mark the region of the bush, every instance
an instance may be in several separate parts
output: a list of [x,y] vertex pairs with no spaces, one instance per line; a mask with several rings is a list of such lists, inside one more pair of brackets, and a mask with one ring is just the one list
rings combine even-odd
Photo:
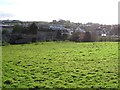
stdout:
[[10,43],[3,41],[2,44],[2,46],[6,46],[11,44]]

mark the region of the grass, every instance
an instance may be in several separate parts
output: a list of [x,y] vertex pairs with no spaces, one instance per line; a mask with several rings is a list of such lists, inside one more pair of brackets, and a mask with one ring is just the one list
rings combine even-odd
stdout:
[[3,52],[2,59],[2,68],[3,70],[2,74],[3,81],[2,79],[3,87],[4,88],[117,88],[118,86],[118,43],[116,42],[100,42],[84,43],[64,42],[41,42],[39,43],[14,45],[3,46],[2,49],[3,49],[2,54]]

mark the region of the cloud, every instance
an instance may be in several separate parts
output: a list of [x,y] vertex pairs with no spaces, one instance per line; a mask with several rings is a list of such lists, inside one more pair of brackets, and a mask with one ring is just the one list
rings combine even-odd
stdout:
[[0,11],[0,18],[9,18],[14,17],[14,15],[10,13]]

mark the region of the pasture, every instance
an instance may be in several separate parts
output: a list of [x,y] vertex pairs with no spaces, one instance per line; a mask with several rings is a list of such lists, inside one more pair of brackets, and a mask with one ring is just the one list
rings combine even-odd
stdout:
[[81,43],[69,42],[40,42],[38,43],[16,45],[14,45],[2,46],[2,84],[3,88],[117,88],[118,86],[118,43],[116,42],[91,42],[87,43],[79,42]]

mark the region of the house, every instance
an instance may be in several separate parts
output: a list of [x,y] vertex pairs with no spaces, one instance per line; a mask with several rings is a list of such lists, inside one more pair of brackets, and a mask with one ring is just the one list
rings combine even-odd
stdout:
[[80,28],[82,27],[76,27],[76,28],[73,33],[72,38],[73,41],[83,41],[84,40],[85,32],[86,32],[85,29]]
[[82,33],[86,32],[85,29],[83,29],[79,27],[78,26],[75,30],[75,32],[84,32]]
[[[37,41],[45,41],[58,40],[58,38],[60,39],[60,37],[62,37],[63,35],[64,39],[67,39],[67,35],[71,34],[70,33],[69,31],[71,30],[64,27],[61,25],[53,25],[47,26],[49,25],[44,25],[42,26],[38,26],[37,37]],[[58,36],[59,32],[60,34],[61,35],[58,37]]]
[[38,29],[37,34],[37,41],[46,41],[55,40],[56,39],[56,35],[58,33],[54,30],[47,28],[49,29],[45,28],[41,28],[43,29]]

